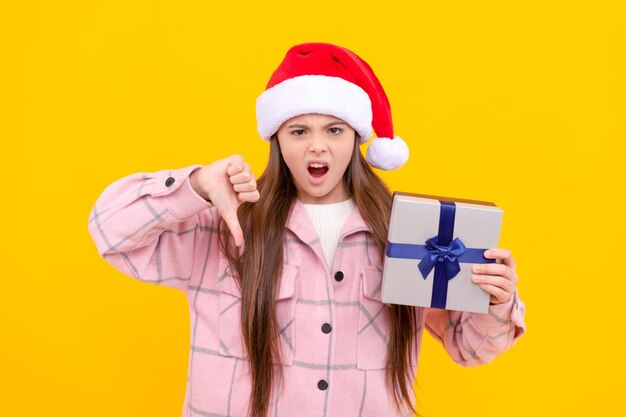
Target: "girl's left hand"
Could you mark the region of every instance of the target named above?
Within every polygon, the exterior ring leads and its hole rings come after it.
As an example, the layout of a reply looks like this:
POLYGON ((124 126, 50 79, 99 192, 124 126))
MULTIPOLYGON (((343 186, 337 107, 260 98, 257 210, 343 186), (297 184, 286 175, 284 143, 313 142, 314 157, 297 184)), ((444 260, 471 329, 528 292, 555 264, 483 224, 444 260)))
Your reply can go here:
POLYGON ((496 263, 484 264, 474 264, 472 267, 472 281, 491 294, 490 301, 491 304, 500 304, 508 302, 513 296, 515 292, 518 277, 515 271, 515 262, 510 251, 502 248, 495 248, 485 251, 484 256, 490 259, 496 259, 496 263))

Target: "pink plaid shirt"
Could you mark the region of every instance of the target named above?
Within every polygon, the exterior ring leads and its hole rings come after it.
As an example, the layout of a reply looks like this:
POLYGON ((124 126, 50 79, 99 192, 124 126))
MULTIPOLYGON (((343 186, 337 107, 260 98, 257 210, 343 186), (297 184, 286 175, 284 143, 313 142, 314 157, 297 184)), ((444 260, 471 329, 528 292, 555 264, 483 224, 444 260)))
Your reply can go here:
MULTIPOLYGON (((201 164, 180 169, 130 175, 109 185, 97 200, 89 219, 89 230, 101 256, 121 272, 144 282, 168 286, 185 292, 189 302, 191 330, 190 357, 182 417, 245 417, 247 412, 250 390, 250 376, 240 328, 240 291, 218 246, 216 229, 219 217, 217 210, 197 194, 190 186, 188 176, 201 164)), ((385 368, 389 323, 380 295, 382 273, 381 254, 372 241, 369 229, 356 207, 344 225, 332 269, 328 268, 319 238, 302 204, 296 200, 284 233, 284 267, 276 302, 285 380, 284 390, 274 389, 268 416, 281 417, 304 416, 411 416, 408 412, 398 414, 393 407, 385 386, 385 368)), ((416 307, 418 329, 415 364, 424 328, 440 342, 454 361, 465 367, 487 363, 512 346, 525 331, 523 302, 516 296, 508 303, 490 307, 488 314, 473 313, 416 307)))

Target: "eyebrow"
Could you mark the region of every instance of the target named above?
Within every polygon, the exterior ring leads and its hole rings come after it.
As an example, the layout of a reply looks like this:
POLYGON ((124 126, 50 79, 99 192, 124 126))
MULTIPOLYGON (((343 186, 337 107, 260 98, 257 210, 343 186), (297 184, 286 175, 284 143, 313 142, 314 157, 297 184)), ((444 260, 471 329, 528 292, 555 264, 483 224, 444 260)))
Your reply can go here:
MULTIPOLYGON (((344 124, 342 125, 347 125, 347 123, 340 121, 335 121, 325 125, 324 128, 327 128, 333 125, 344 124)), ((286 127, 291 128, 297 127, 300 128, 305 128, 309 127, 307 125, 297 124, 293 124, 286 127)))

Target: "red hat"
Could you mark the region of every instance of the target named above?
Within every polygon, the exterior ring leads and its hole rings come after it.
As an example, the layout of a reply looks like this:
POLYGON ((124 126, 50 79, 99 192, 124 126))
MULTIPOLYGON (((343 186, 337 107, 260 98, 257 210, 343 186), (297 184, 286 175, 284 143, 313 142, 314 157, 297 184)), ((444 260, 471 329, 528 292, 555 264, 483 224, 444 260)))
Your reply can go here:
POLYGON ((407 145, 401 138, 394 135, 389 101, 380 83, 370 66, 353 52, 345 48, 326 43, 304 43, 290 48, 279 66, 272 75, 264 91, 256 100, 257 130, 262 138, 269 141, 272 136, 286 120, 299 115, 310 113, 318 113, 332 115, 343 120, 356 130, 360 137, 360 143, 364 143, 372 136, 372 127, 377 135, 368 147, 366 158, 372 166, 386 170, 392 170, 401 167, 408 159, 409 150, 407 145))

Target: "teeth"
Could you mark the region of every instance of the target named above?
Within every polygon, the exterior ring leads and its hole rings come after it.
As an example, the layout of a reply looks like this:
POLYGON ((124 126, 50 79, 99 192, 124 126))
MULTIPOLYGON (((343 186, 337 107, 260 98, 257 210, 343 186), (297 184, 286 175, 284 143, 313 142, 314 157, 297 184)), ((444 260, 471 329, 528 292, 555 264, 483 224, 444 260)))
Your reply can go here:
POLYGON ((319 163, 312 163, 308 166, 315 168, 321 168, 326 166, 325 164, 319 163))

